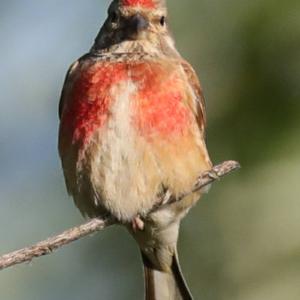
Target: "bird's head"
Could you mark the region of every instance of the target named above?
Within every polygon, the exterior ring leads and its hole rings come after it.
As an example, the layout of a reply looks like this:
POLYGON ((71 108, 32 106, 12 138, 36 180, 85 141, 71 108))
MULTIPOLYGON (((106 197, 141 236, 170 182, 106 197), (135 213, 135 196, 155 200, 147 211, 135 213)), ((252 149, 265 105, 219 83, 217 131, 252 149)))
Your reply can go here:
POLYGON ((169 55, 176 52, 173 40, 168 29, 167 10, 165 0, 114 0, 111 4, 108 10, 108 16, 96 39, 91 52, 101 52, 106 51, 123 53, 130 52, 145 52, 151 54, 159 54, 159 52, 169 55))

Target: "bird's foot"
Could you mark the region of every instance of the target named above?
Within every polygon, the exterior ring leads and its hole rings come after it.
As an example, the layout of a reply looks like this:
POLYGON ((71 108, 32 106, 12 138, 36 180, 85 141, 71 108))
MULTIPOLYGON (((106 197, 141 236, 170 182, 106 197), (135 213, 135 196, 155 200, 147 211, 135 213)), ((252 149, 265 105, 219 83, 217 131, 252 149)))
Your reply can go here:
POLYGON ((220 178, 220 177, 216 171, 212 169, 212 170, 206 172, 205 175, 206 175, 210 178, 214 180, 219 180, 220 178))

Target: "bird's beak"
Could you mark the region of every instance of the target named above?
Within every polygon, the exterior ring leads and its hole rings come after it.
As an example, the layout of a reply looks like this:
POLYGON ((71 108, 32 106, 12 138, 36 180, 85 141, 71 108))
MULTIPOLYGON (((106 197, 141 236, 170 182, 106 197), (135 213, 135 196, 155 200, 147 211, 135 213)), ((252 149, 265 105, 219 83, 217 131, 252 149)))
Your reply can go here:
POLYGON ((146 30, 149 26, 149 23, 147 19, 143 15, 139 14, 135 14, 129 19, 129 23, 128 25, 130 29, 131 32, 137 34, 142 31, 146 30))

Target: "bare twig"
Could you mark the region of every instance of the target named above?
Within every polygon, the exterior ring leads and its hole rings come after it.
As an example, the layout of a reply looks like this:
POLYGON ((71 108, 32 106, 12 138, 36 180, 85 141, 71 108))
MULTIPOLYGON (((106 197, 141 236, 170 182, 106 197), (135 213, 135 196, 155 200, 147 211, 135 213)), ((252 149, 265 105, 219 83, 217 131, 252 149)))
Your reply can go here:
POLYGON ((93 219, 88 222, 77 227, 68 230, 56 236, 47 239, 32 246, 15 251, 0 257, 0 270, 2 270, 15 265, 30 261, 35 258, 46 255, 50 254, 57 249, 72 242, 96 232, 102 230, 107 227, 113 223, 113 221, 109 219, 93 219))
MULTIPOLYGON (((2 270, 12 266, 26 262, 29 262, 35 258, 50 254, 59 248, 72 242, 102 230, 109 226, 117 223, 115 219, 110 218, 102 219, 95 218, 82 225, 70 229, 56 236, 47 239, 32 246, 9 253, 0 257, 0 270, 2 270)), ((165 195, 163 200, 162 205, 167 205, 176 201, 180 201, 187 195, 199 190, 240 167, 238 163, 234 161, 228 161, 214 167, 210 172, 206 172, 199 177, 192 191, 181 195, 181 196, 176 199, 169 194, 165 195)), ((160 206, 156 206, 153 210, 159 209, 160 206)))

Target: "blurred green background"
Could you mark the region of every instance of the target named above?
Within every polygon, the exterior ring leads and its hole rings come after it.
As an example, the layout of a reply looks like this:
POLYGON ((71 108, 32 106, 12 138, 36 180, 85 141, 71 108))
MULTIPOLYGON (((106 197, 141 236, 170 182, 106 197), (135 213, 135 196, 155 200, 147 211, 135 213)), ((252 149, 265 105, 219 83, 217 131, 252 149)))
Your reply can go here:
MULTIPOLYGON (((300 0, 277 1, 273 0, 186 0, 169 2, 172 27, 180 52, 196 67, 206 94, 208 113, 208 147, 214 163, 229 159, 239 160, 243 166, 242 170, 214 185, 212 190, 190 214, 183 223, 179 246, 182 267, 196 299, 213 300, 300 300, 300 88, 300 0)), ((104 19, 109 1, 7 0, 0 2, 0 55, 1 59, 0 80, 0 253, 5 253, 32 243, 82 222, 81 216, 66 193, 56 148, 58 123, 57 109, 60 92, 66 71, 71 62, 88 50, 104 19)), ((55 254, 0 273, 0 300, 49 300, 58 299, 87 300, 142 299, 143 287, 139 254, 134 242, 122 228, 109 228, 104 232, 66 247, 55 254)))

